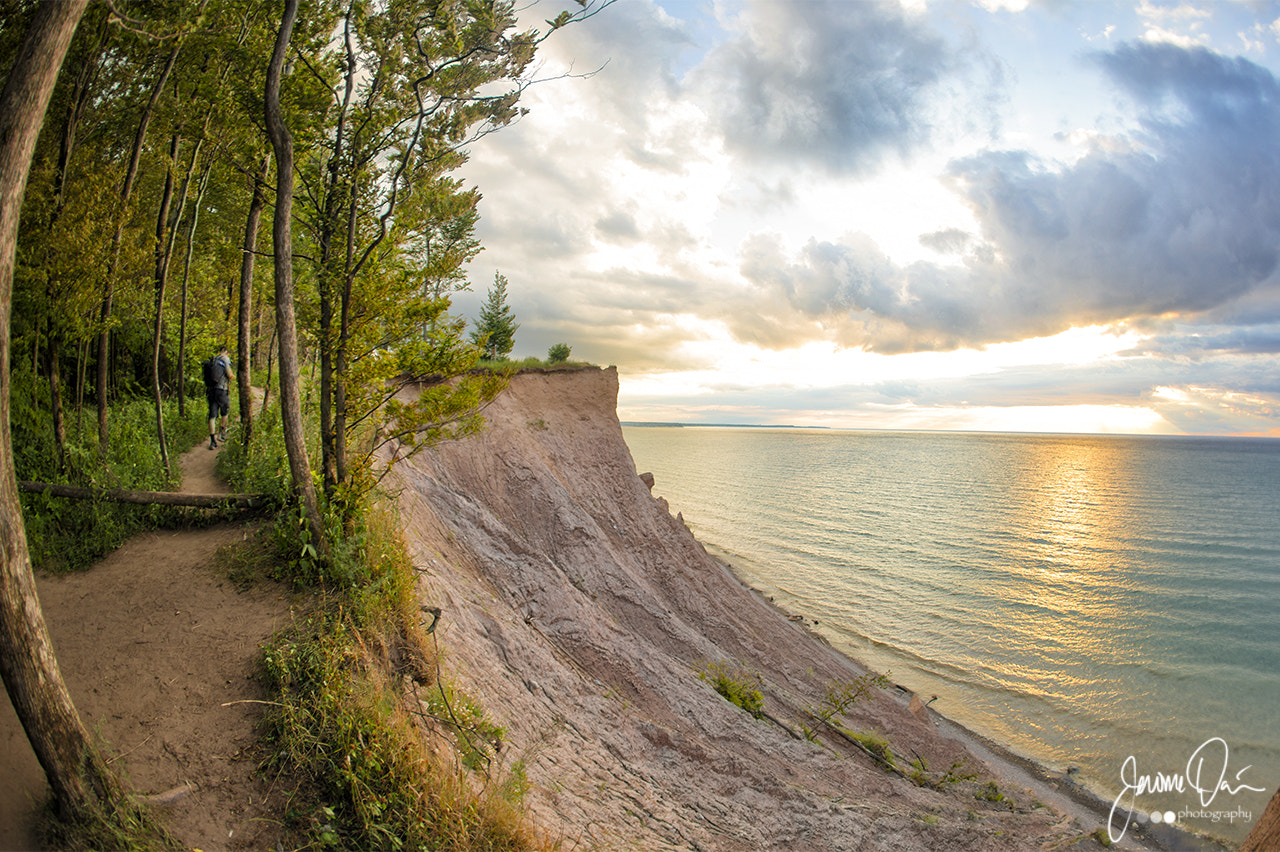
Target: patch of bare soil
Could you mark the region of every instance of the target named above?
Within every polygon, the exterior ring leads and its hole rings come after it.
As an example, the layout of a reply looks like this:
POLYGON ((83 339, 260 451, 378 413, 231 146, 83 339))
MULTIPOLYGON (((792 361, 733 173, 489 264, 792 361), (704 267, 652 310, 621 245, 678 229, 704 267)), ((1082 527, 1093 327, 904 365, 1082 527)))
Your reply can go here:
MULTIPOLYGON (((207 528, 156 532, 136 536, 89 571, 72 576, 38 578, 39 595, 64 679, 87 728, 101 735, 133 790, 150 798, 170 832, 187 847, 205 850, 274 848, 280 832, 269 783, 256 776, 257 759, 251 752, 266 696, 252 676, 260 645, 289 619, 288 591, 267 582, 243 591, 214 567, 217 548, 241 541, 255 530, 251 524, 227 523, 207 528)), ((6 695, 0 702, 0 738, 5 770, 0 776, 0 850, 37 849, 31 819, 49 791, 43 774, 6 695)), ((217 455, 205 442, 183 455, 184 492, 226 493, 213 468, 217 455)))

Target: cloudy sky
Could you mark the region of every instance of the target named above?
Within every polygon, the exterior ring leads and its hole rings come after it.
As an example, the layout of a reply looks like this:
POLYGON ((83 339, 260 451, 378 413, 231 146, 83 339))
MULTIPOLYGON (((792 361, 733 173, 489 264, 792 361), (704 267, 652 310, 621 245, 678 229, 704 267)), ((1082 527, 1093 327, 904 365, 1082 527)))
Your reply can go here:
MULTIPOLYGON (((758 423, 843 427, 1280 435, 1280 3, 1030 0, 620 0, 596 18, 556 34, 541 51, 543 81, 526 95, 527 117, 477 144, 464 175, 483 191, 481 234, 486 249, 472 265, 473 292, 454 300, 458 313, 474 317, 496 270, 505 274, 518 322, 516 356, 543 355, 554 342, 569 343, 576 358, 619 367, 623 420, 758 423)), ((551 17, 560 5, 544 0, 528 12, 531 22, 551 17)))

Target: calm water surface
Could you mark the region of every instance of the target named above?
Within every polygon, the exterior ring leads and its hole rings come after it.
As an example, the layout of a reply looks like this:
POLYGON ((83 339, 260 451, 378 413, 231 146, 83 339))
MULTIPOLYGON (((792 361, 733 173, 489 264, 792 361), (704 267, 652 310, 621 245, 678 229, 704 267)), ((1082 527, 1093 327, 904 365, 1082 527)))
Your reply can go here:
POLYGON ((1137 797, 1138 810, 1174 810, 1185 826, 1239 840, 1261 812, 1280 777, 1280 440, 829 431, 693 427, 625 427, 624 432, 638 469, 656 474, 655 494, 667 498, 702 541, 726 554, 741 576, 792 611, 816 619, 834 645, 935 702, 935 709, 1055 770, 1077 765, 1081 782, 1110 799, 1143 776, 1180 776, 1184 790, 1137 797))

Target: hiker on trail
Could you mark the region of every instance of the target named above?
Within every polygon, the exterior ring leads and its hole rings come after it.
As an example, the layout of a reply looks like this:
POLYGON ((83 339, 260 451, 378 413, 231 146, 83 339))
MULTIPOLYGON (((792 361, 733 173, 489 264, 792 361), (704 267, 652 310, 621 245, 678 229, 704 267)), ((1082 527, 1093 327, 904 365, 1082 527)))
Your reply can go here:
POLYGON ((227 420, 229 412, 229 379, 235 379, 227 347, 222 345, 217 355, 206 360, 203 365, 203 374, 208 404, 209 446, 211 450, 217 449, 218 440, 226 441, 227 420), (220 416, 221 428, 215 436, 215 430, 220 416))

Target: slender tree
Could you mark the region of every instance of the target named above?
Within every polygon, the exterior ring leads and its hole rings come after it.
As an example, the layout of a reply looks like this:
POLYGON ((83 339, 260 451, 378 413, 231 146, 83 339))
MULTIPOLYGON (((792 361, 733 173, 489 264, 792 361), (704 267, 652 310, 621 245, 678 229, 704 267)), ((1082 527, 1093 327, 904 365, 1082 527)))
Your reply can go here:
MULTIPOLYGON (((314 238, 319 309, 321 462, 327 490, 349 483, 348 438, 373 415, 368 403, 378 400, 390 376, 364 361, 396 350, 400 376, 417 377, 435 366, 409 357, 432 349, 407 345, 414 335, 439 333, 438 343, 450 338, 451 332, 401 320, 441 314, 432 303, 462 281, 461 270, 480 248, 474 236, 478 195, 448 176, 466 162, 466 146, 516 120, 540 34, 535 30, 518 30, 516 5, 509 0, 443 3, 438 0, 344 0, 332 59, 307 65, 317 77, 336 66, 339 79, 324 78, 333 99, 323 143, 298 162, 305 189, 299 212, 314 238), (374 310, 390 293, 401 311, 374 310)), ((578 11, 562 13, 550 22, 553 30, 596 14, 612 0, 578 0, 578 11)), ((470 390, 455 386, 464 397, 470 390)))
POLYGON ((279 31, 267 71, 265 90, 265 122, 277 165, 276 203, 273 221, 274 271, 277 331, 279 336, 279 381, 283 434, 293 485, 301 499, 313 545, 321 555, 327 550, 316 491, 312 479, 303 426, 297 329, 294 308, 293 259, 291 222, 293 191, 293 156, 292 137, 283 120, 280 102, 280 85, 285 59, 297 14, 298 0, 285 0, 279 31))
POLYGON ((505 359, 514 348, 514 336, 519 327, 512 312, 507 304, 507 279, 499 273, 495 272, 494 282, 489 289, 485 303, 482 307, 472 337, 473 341, 483 349, 486 358, 496 361, 505 359))
MULTIPOLYGON (((46 357, 54 440, 59 470, 65 470, 67 436, 63 410, 61 368, 61 348, 76 324, 75 313, 57 309, 60 301, 65 304, 68 292, 76 289, 76 275, 55 255, 63 255, 54 248, 55 240, 51 239, 46 243, 42 263, 45 280, 46 299, 41 312, 45 315, 46 357)), ((106 16, 102 15, 97 28, 97 33, 82 53, 63 112, 56 162, 51 180, 52 197, 47 220, 38 226, 52 235, 58 231, 66 205, 71 159, 76 146, 78 132, 85 113, 106 40, 106 16)))
POLYGON ((212 169, 212 163, 206 163, 201 174, 187 230, 187 238, 181 289, 179 327, 179 349, 177 363, 177 374, 175 383, 178 391, 178 411, 180 419, 186 417, 186 371, 188 335, 189 300, 192 262, 194 254, 201 209, 212 169))
POLYGON ((242 257, 240 275, 237 344, 238 357, 237 368, 237 389, 240 402, 241 440, 247 447, 252 437, 253 407, 251 403, 252 373, 252 310, 253 274, 260 221, 265 202, 266 180, 270 165, 270 157, 263 156, 259 170, 250 178, 252 185, 252 196, 246 219, 242 248, 242 257))
POLYGON ((175 133, 171 140, 164 185, 156 221, 154 289, 155 310, 151 359, 153 401, 159 453, 167 475, 172 472, 164 430, 160 365, 163 339, 163 327, 165 296, 172 242, 168 239, 170 206, 172 202, 174 187, 174 172, 181 137, 175 133))
POLYGON ((120 189, 120 207, 105 280, 100 312, 98 346, 97 386, 99 446, 105 456, 109 442, 107 399, 110 369, 110 333, 112 325, 118 267, 125 230, 127 210, 132 196, 147 133, 161 95, 165 88, 181 50, 181 40, 174 40, 162 69, 152 88, 151 95, 139 118, 127 170, 120 189))

